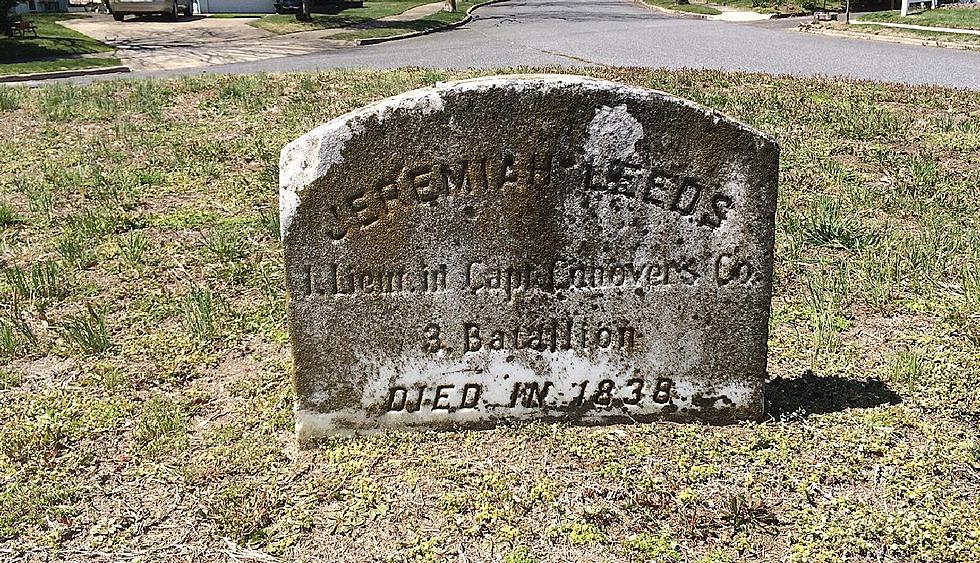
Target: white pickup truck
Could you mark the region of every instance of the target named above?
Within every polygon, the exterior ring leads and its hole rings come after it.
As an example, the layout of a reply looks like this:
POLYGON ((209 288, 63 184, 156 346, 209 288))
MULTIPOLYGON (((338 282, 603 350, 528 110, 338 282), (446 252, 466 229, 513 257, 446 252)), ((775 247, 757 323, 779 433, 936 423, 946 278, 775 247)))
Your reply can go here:
POLYGON ((135 14, 159 14, 168 16, 175 21, 179 15, 191 16, 193 12, 193 0, 107 0, 108 8, 116 21, 123 21, 124 15, 135 14))

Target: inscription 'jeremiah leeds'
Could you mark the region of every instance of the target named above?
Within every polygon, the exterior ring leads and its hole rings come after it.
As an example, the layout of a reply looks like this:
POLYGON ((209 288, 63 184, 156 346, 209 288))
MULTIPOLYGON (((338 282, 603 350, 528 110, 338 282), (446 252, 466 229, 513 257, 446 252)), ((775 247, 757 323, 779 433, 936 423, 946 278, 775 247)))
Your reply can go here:
POLYGON ((560 158, 549 152, 505 150, 497 154, 460 160, 452 163, 434 162, 421 165, 404 165, 364 187, 347 195, 340 205, 335 204, 330 207, 331 224, 326 227, 331 239, 342 240, 354 229, 364 229, 378 224, 400 207, 424 204, 436 205, 446 197, 483 197, 497 195, 504 197, 519 192, 545 193, 553 187, 574 192, 577 186, 590 204, 597 204, 604 198, 630 198, 687 217, 695 217, 698 225, 718 228, 735 205, 733 197, 710 188, 702 181, 692 176, 668 173, 660 167, 613 159, 598 170, 585 158, 560 158))
POLYGON ((304 442, 321 435, 396 429, 488 428, 505 419, 534 419, 585 424, 648 422, 664 418, 724 423, 761 416, 771 287, 778 148, 770 138, 714 112, 661 93, 581 77, 517 75, 451 83, 398 95, 320 126, 284 148, 280 164, 280 207, 287 280, 298 436, 304 442))

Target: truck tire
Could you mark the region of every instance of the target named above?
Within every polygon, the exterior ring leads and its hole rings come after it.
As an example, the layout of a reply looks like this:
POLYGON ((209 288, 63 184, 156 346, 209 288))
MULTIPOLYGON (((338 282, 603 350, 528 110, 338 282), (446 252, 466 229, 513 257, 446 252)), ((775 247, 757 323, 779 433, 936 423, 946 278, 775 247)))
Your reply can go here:
POLYGON ((113 13, 113 19, 118 22, 122 22, 124 18, 124 14, 117 13, 113 13))

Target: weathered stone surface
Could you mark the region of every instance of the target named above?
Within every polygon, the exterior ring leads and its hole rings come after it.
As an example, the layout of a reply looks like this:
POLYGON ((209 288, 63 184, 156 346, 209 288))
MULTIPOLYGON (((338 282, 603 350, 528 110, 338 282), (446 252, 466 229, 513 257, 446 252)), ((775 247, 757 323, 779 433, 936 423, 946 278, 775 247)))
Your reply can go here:
POLYGON ((761 416, 770 304, 778 148, 772 139, 712 111, 659 92, 571 76, 509 76, 462 81, 409 92, 337 118, 290 143, 281 153, 280 204, 289 296, 289 323, 295 368, 297 430, 301 441, 317 435, 394 428, 481 428, 509 418, 532 418, 590 424, 665 419, 722 422, 761 416))

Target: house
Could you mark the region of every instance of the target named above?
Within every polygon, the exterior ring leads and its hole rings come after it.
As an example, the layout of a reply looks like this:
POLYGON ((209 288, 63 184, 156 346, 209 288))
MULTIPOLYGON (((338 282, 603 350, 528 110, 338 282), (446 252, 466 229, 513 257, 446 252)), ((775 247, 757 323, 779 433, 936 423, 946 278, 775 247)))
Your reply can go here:
POLYGON ((13 10, 14 14, 34 13, 43 12, 62 12, 67 11, 68 5, 68 0, 24 0, 23 2, 16 4, 13 10))

